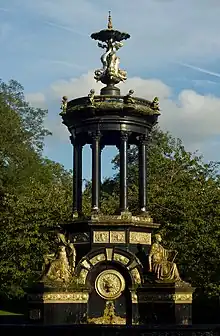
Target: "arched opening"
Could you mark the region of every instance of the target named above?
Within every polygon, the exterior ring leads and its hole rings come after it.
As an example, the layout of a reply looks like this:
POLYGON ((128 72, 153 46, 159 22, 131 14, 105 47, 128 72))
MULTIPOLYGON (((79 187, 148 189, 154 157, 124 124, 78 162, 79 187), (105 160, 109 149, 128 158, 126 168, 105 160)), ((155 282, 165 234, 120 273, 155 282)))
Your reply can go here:
MULTIPOLYGON (((132 305, 131 294, 129 288, 131 287, 132 281, 129 273, 126 268, 119 264, 115 262, 103 262, 105 263, 100 263, 92 269, 87 278, 87 283, 90 289, 87 312, 88 319, 96 319, 104 316, 104 312, 106 307, 106 303, 110 301, 113 303, 115 316, 125 320, 120 324, 125 324, 132 325, 132 305), (121 291, 120 295, 111 296, 110 294, 107 298, 108 294, 103 296, 98 283, 100 277, 102 277, 102 275, 107 274, 111 280, 110 286, 118 286, 114 282, 114 277, 110 278, 112 274, 119 274, 123 278, 124 286, 121 291)), ((116 288, 112 288, 115 295, 117 291, 116 288)), ((103 320, 103 324, 108 324, 105 320, 103 320)))

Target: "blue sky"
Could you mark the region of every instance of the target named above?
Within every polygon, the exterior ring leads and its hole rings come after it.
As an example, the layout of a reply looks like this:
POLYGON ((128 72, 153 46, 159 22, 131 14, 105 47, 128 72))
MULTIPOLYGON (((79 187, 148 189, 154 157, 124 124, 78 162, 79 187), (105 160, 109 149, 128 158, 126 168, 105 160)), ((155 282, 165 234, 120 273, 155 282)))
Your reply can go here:
MULTIPOLYGON (((99 93, 100 84, 96 84, 93 78, 93 71, 101 66, 100 60, 101 50, 89 35, 106 27, 108 11, 112 11, 114 28, 131 33, 131 39, 126 41, 120 52, 121 68, 128 71, 128 81, 121 85, 122 94, 133 88, 136 95, 151 99, 155 96, 160 96, 162 114, 159 121, 162 129, 170 131, 174 136, 182 139, 187 150, 193 151, 197 150, 204 155, 204 160, 219 160, 220 134, 220 43, 219 35, 220 27, 220 0, 138 0, 134 1, 120 0, 40 0, 36 1, 26 0, 0 0, 0 60, 1 78, 6 82, 12 78, 17 80, 24 86, 27 99, 35 106, 47 108, 49 112, 46 125, 53 133, 52 137, 46 141, 45 154, 50 158, 61 163, 67 168, 72 168, 72 150, 69 140, 69 134, 61 123, 59 111, 61 97, 66 94, 69 99, 87 95, 92 87, 99 93)), ((102 176, 112 175, 110 161, 117 151, 112 148, 104 149, 102 176)), ((90 150, 87 145, 84 152, 84 178, 90 178, 91 174, 90 150)))

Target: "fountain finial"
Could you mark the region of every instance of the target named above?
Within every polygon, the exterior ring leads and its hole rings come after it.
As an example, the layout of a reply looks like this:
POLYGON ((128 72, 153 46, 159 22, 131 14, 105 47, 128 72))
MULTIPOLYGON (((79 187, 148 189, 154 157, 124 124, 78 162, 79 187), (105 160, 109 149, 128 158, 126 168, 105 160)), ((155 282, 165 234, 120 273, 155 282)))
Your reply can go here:
POLYGON ((112 21, 111 12, 112 11, 109 11, 108 22, 108 28, 109 30, 113 29, 112 21))
POLYGON ((119 68, 120 58, 115 54, 123 45, 122 41, 127 39, 131 36, 127 33, 123 32, 113 29, 111 11, 109 11, 108 24, 107 28, 91 35, 91 38, 100 41, 98 44, 99 47, 105 50, 101 57, 102 68, 95 70, 95 74, 94 78, 98 81, 100 81, 108 86, 101 90, 101 94, 105 94, 110 93, 119 94, 120 90, 113 85, 126 80, 127 76, 126 71, 119 68))

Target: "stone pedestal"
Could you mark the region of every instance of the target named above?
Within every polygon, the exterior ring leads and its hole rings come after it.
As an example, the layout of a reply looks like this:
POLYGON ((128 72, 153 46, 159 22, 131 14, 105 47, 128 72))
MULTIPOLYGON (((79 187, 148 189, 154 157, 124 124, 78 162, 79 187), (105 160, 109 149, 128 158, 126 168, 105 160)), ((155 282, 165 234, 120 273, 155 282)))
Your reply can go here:
POLYGON ((189 285, 183 283, 183 285, 171 284, 151 284, 145 285, 137 291, 138 302, 139 312, 139 324, 157 324, 161 325, 165 324, 186 325, 192 324, 192 296, 194 289, 189 285))
POLYGON ((30 323, 37 323, 50 325, 71 324, 81 324, 86 322, 87 311, 88 293, 84 291, 46 291, 44 292, 36 291, 33 293, 28 293, 28 319, 30 323))

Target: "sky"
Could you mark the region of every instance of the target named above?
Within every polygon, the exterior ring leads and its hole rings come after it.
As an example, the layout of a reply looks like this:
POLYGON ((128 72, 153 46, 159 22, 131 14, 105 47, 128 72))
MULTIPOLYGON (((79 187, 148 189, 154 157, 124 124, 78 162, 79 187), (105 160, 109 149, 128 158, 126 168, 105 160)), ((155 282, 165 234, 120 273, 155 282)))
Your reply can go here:
MULTIPOLYGON (((45 122, 46 127, 54 134, 45 141, 44 155, 62 164, 68 169, 72 168, 72 149, 69 139, 69 134, 59 115, 61 98, 64 94, 70 99, 88 95, 90 89, 95 89, 97 95, 102 86, 93 79, 95 69, 101 68, 100 58, 102 51, 90 37, 91 34, 107 27, 108 10, 112 11, 113 28, 130 33, 131 38, 125 41, 123 47, 119 52, 121 68, 128 72, 128 80, 120 85, 121 93, 126 94, 131 88, 135 91, 134 95, 152 100, 156 96, 160 98, 161 113, 159 124, 162 130, 168 131, 175 137, 181 138, 186 150, 204 155, 204 161, 219 161, 220 135, 220 41, 219 37, 220 25, 220 0, 138 0, 134 1, 122 0, 14 0, 0 0, 0 77, 6 82, 13 78, 23 85, 27 100, 34 106, 48 109, 48 116, 45 122)), ((112 176, 111 160, 117 152, 115 148, 104 148, 102 159, 102 177, 112 176)), ((91 176, 91 154, 89 146, 85 146, 83 157, 83 177, 88 180, 91 176)))

